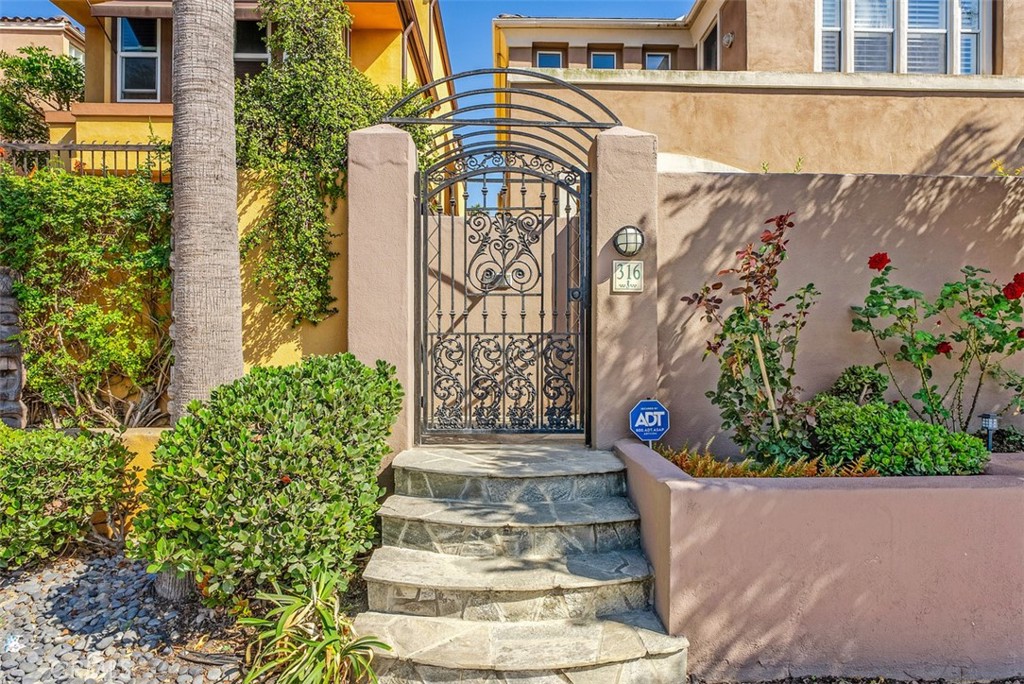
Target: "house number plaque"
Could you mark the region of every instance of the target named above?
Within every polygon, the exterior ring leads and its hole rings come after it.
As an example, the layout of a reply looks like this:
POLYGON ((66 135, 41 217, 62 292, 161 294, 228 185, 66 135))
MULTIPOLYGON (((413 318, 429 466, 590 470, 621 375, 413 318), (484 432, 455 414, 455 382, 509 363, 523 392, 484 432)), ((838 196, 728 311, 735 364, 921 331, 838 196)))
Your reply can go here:
POLYGON ((612 293, 642 293, 644 289, 644 261, 613 260, 612 293))

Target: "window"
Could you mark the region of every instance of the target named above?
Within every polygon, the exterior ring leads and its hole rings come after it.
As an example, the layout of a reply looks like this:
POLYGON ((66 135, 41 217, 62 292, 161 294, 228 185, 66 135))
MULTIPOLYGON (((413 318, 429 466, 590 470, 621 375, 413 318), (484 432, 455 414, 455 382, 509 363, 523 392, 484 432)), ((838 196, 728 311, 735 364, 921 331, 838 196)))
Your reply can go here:
POLYGON ((984 27, 986 23, 981 0, 819 0, 818 70, 825 72, 841 71, 928 74, 982 74, 985 68, 982 58, 986 51, 984 27))
POLYGON ((980 0, 959 0, 960 38, 960 55, 959 74, 981 74, 980 55, 982 43, 982 18, 980 0))
POLYGON ((908 0, 907 69, 908 73, 946 73, 948 60, 947 52, 948 40, 948 0, 908 0))
POLYGON ((536 54, 536 67, 541 68, 563 68, 563 54, 559 51, 538 51, 536 54))
POLYGON ((135 18, 120 18, 118 24, 118 52, 117 56, 118 70, 118 101, 159 102, 159 47, 160 27, 157 19, 135 18))
POLYGON ((617 69, 617 55, 613 52, 592 52, 590 56, 590 69, 617 69))
POLYGON ((854 0, 854 59, 853 70, 857 72, 894 72, 894 45, 895 21, 894 0, 854 0))
POLYGON ((650 70, 671 70, 672 66, 671 54, 667 52, 650 52, 645 55, 645 69, 650 70))
POLYGON ((842 15, 841 0, 822 0, 821 56, 821 72, 838 72, 842 70, 842 43, 841 39, 842 27, 842 15))
POLYGON ((235 74, 236 78, 242 78, 259 73, 270 60, 270 56, 267 46, 267 31, 265 27, 261 28, 258 21, 235 21, 235 39, 234 56, 235 74))
POLYGON ((701 45, 702 64, 701 67, 704 70, 718 70, 718 27, 716 23, 706 35, 701 45))

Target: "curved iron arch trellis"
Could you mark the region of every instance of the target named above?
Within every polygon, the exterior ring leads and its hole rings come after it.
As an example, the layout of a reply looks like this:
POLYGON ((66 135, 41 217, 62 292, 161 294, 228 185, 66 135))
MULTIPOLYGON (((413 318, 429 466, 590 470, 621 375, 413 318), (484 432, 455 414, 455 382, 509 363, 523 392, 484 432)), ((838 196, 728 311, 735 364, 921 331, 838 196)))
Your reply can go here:
POLYGON ((482 69, 442 78, 408 95, 389 111, 383 122, 402 127, 425 127, 430 141, 421 152, 426 161, 418 175, 417 314, 420 344, 417 385, 420 438, 517 433, 585 433, 587 414, 590 180, 587 157, 597 133, 622 124, 608 108, 584 90, 545 73, 518 69, 482 69), (430 91, 450 93, 432 102, 422 98, 430 91), (517 88, 509 86, 509 76, 524 77, 517 88), (473 83, 482 79, 492 80, 494 84, 473 83))

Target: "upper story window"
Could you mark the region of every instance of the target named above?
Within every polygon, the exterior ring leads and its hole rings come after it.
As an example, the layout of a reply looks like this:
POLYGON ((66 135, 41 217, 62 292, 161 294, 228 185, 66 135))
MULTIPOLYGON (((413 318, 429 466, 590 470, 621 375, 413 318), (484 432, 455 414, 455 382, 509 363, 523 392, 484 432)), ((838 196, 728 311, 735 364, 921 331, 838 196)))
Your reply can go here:
POLYGON ((718 27, 717 23, 711 27, 701 43, 701 64, 700 68, 703 70, 718 70, 719 66, 718 27))
POLYGON ((590 69, 617 69, 617 54, 613 52, 603 52, 595 51, 590 54, 590 69))
POLYGON ((819 0, 819 69, 826 72, 866 72, 931 74, 977 74, 983 72, 984 36, 985 19, 981 0, 819 0))
POLYGON ((537 51, 535 60, 537 68, 563 68, 563 56, 561 51, 537 51))
POLYGON ((139 18, 120 18, 118 22, 117 41, 118 81, 118 101, 128 101, 159 102, 160 60, 159 52, 160 32, 159 21, 155 19, 139 18))
POLYGON ((270 60, 270 55, 267 45, 267 27, 261 27, 258 21, 235 21, 235 37, 234 56, 235 74, 236 78, 242 78, 259 73, 270 60))
POLYGON ((644 59, 644 68, 648 70, 671 70, 672 66, 671 53, 667 52, 646 52, 644 59))

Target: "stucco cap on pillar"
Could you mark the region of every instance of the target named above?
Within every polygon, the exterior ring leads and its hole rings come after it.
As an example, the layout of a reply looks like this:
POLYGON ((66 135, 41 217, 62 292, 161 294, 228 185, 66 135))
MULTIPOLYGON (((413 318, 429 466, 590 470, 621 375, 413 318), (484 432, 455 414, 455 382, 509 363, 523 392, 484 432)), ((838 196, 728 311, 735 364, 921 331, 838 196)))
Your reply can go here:
POLYGON ((658 136, 652 133, 635 129, 625 126, 619 125, 598 133, 595 139, 595 149, 600 144, 612 144, 619 139, 628 139, 632 145, 637 143, 637 138, 648 138, 651 142, 651 151, 656 157, 658 145, 658 136))

